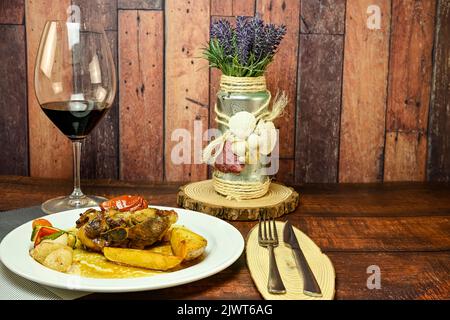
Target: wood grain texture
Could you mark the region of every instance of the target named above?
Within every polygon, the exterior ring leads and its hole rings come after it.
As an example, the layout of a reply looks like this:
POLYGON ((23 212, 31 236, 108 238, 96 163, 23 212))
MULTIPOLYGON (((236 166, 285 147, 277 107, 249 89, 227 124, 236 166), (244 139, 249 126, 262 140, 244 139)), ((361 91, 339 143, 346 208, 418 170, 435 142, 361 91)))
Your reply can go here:
POLYGON ((217 128, 217 124, 215 121, 216 115, 215 111, 215 107, 217 99, 217 92, 219 91, 220 87, 220 80, 222 73, 219 69, 215 68, 210 68, 210 85, 209 89, 210 95, 209 100, 210 98, 209 111, 209 124, 210 128, 217 128))
POLYGON ((287 28, 287 32, 283 40, 273 61, 269 66, 266 72, 268 87, 274 97, 277 92, 285 91, 289 98, 289 103, 286 107, 282 117, 275 121, 275 125, 279 128, 280 140, 280 146, 279 153, 281 158, 294 158, 295 132, 295 114, 297 82, 296 83, 299 31, 300 2, 296 1, 287 2, 283 1, 260 0, 257 4, 257 11, 266 23, 285 24, 287 28))
POLYGON ((117 0, 118 2, 118 8, 121 9, 144 9, 155 10, 159 10, 163 9, 163 6, 164 0, 117 0))
POLYGON ((200 48, 206 44, 209 39, 210 9, 210 4, 208 0, 201 0, 193 2, 185 2, 170 0, 165 2, 166 28, 166 46, 165 55, 166 59, 165 124, 165 176, 168 181, 193 181, 205 179, 207 175, 206 165, 200 164, 201 154, 201 147, 195 148, 203 143, 199 140, 195 141, 193 136, 194 130, 194 119, 204 130, 208 127, 209 83, 208 61, 199 58, 201 55, 200 48), (181 141, 176 134, 176 129, 185 129, 192 135, 185 140, 190 141, 191 149, 188 159, 190 163, 175 164, 172 160, 173 147, 181 141))
POLYGON ((287 185, 291 185, 295 183, 295 160, 293 159, 279 159, 279 169, 277 173, 274 177, 276 181, 278 181, 287 185))
MULTIPOLYGON (((217 129, 218 127, 215 121, 216 115, 215 110, 215 106, 217 102, 217 93, 220 88, 220 80, 222 73, 219 69, 215 68, 209 68, 209 77, 210 81, 209 86, 209 128, 217 129)), ((217 21, 219 19, 224 19, 229 21, 234 27, 236 19, 234 17, 220 16, 215 16, 211 15, 211 22, 217 21)), ((207 171, 208 169, 207 177, 211 179, 212 175, 213 167, 208 165, 207 171)), ((211 2, 211 10, 213 10, 213 2, 211 2)), ((220 4, 226 3, 225 0, 224 2, 220 2, 220 4)), ((231 0, 230 1, 230 9, 231 7, 231 0)))
MULTIPOLYGON (((8 193, 4 193, 12 196, 0 198, 0 211, 9 210, 29 206, 40 206, 44 201, 62 194, 69 194, 73 189, 73 183, 72 179, 56 179, 15 176, 0 176, 0 191, 3 192, 9 189, 8 193), (28 194, 25 200, 23 194, 28 194)), ((110 198, 125 194, 139 194, 143 196, 155 205, 161 205, 176 206, 176 194, 180 186, 179 184, 129 182, 106 179, 98 179, 94 180, 82 180, 83 191, 87 194, 94 194, 110 198)))
POLYGON ((341 103, 342 70, 343 58, 343 37, 339 35, 300 35, 299 80, 297 102, 297 125, 295 155, 295 179, 296 183, 305 182, 337 182, 338 168, 339 136, 339 130, 341 103))
POLYGON ((426 146, 426 139, 422 137, 427 133, 432 70, 432 55, 434 35, 435 1, 430 0, 418 1, 404 1, 394 0, 392 10, 390 61, 386 123, 387 134, 385 152, 384 177, 385 181, 400 180, 421 180, 425 178, 426 146))
POLYGON ((163 164, 163 117, 164 113, 163 106, 163 42, 164 36, 163 15, 161 11, 132 11, 119 12, 119 41, 120 99, 120 178, 128 180, 162 181, 164 169, 163 164))
POLYGON ((299 195, 293 188, 274 183, 270 185, 270 190, 266 196, 253 201, 248 202, 234 203, 216 194, 212 180, 207 180, 198 182, 190 183, 180 187, 177 197, 177 205, 182 208, 204 213, 222 219, 229 221, 254 221, 259 219, 263 215, 277 219, 284 215, 295 211, 299 204, 299 195))
POLYGON ((427 137, 421 132, 416 132, 390 132, 386 133, 384 181, 423 181, 426 177, 426 167, 427 137))
MULTIPOLYGON (((438 183, 386 183, 382 184, 306 184, 297 188, 301 196, 301 204, 296 211, 288 216, 289 220, 319 244, 333 263, 336 273, 336 299, 450 299, 449 239, 448 234, 450 211, 450 188, 448 184, 438 183), (369 290, 366 285, 368 275, 365 270, 372 265, 379 265, 382 274, 380 290, 369 290)), ((149 292, 88 295, 85 299, 262 299, 253 283, 246 264, 245 253, 233 265, 214 276, 182 286, 149 292)), ((70 192, 72 185, 71 180, 62 180, 8 176, 1 176, 0 181, 0 193, 10 195, 0 198, 0 211, 27 206, 40 205, 42 201, 58 194, 63 190, 70 192)), ((152 204, 174 206, 179 184, 155 184, 132 183, 121 181, 98 180, 82 182, 86 192, 108 196, 133 193, 145 196, 152 204)), ((245 237, 256 222, 231 222, 245 237)))
POLYGON ((371 217, 316 217, 300 217, 296 226, 309 235, 323 251, 350 251, 355 252, 368 251, 383 251, 387 252, 410 251, 450 251, 450 238, 447 231, 450 230, 450 216, 400 217, 378 217, 374 219, 371 217), (333 235, 329 234, 330 230, 333 230, 333 235))
POLYGON ((434 59, 435 63, 432 90, 430 114, 430 121, 428 147, 428 156, 427 175, 429 180, 434 181, 450 181, 450 89, 449 85, 450 81, 450 42, 447 40, 450 39, 450 0, 439 0, 438 4, 436 34, 435 44, 434 59))
POLYGON ((85 22, 89 24, 97 24, 101 26, 104 30, 112 30, 117 31, 117 0, 72 0, 72 4, 76 5, 80 7, 81 21, 85 22))
MULTIPOLYGON (((222 73, 219 69, 215 68, 210 68, 210 73, 209 96, 209 124, 210 128, 217 128, 217 125, 215 121, 216 114, 214 109, 217 102, 217 93, 220 88, 220 80, 222 73)), ((229 21, 232 26, 235 27, 236 21, 236 17, 220 16, 211 16, 211 23, 215 22, 219 20, 225 20, 229 21)))
POLYGON ((233 14, 233 0, 211 0, 211 16, 232 16, 233 14))
MULTIPOLYGON (((313 216, 322 217, 331 217, 338 216, 351 218, 356 217, 405 217, 450 216, 450 189, 447 183, 406 183, 392 182, 381 184, 305 184, 294 188, 300 195, 300 205, 297 210, 298 214, 303 217, 313 216)), ((0 192, 9 196, 0 198, 0 211, 9 210, 26 206, 40 205, 43 201, 62 193, 71 193, 73 186, 71 180, 8 176, 0 176, 0 192), (27 194, 26 200, 22 195, 27 194)), ((104 180, 83 180, 83 188, 89 193, 102 195, 108 197, 117 196, 123 194, 141 194, 150 200, 152 204, 159 205, 176 206, 176 195, 180 187, 180 183, 147 183, 104 180)))
POLYGON ((428 115, 432 66, 432 55, 434 35, 435 0, 407 1, 393 0, 391 31, 389 86, 387 112, 387 131, 427 131, 428 115))
POLYGON ((320 1, 314 0, 302 0, 301 5, 301 33, 336 34, 344 34, 345 24, 345 10, 346 0, 324 0, 320 1))
POLYGON ((301 197, 301 204, 298 210, 302 216, 318 216, 323 217, 327 216, 364 217, 410 217, 450 215, 450 190, 446 184, 440 183, 433 184, 419 183, 386 183, 381 184, 377 183, 365 184, 309 184, 296 188, 301 197))
MULTIPOLYGON (((111 45, 117 50, 118 12, 132 10, 162 11, 166 18, 165 25, 172 35, 160 33, 165 48, 162 73, 155 76, 164 81, 168 70, 164 93, 163 122, 163 132, 164 166, 169 163, 167 180, 199 180, 207 176, 207 169, 201 165, 176 165, 171 163, 171 150, 179 141, 171 141, 171 134, 175 128, 183 128, 192 134, 194 130, 193 120, 200 119, 204 129, 215 126, 213 108, 220 75, 220 71, 206 69, 199 50, 207 41, 209 21, 222 17, 234 21, 234 15, 252 16, 259 11, 267 22, 284 23, 288 25, 288 35, 268 74, 270 88, 274 95, 277 87, 289 91, 291 101, 284 119, 278 121, 281 131, 281 167, 277 179, 286 182, 315 182, 336 181, 335 174, 340 182, 369 182, 417 180, 450 181, 450 136, 449 41, 450 35, 449 0, 366 0, 356 1, 334 0, 196 0, 192 1, 134 0, 9 0, 0 2, 0 25, 22 25, 26 26, 27 74, 21 76, 26 80, 29 116, 28 143, 20 159, 29 163, 26 173, 37 176, 70 177, 72 170, 70 144, 42 113, 35 99, 34 86, 34 62, 43 25, 47 18, 67 19, 69 4, 79 5, 83 20, 101 25, 106 29, 111 45), (338 75, 333 66, 337 55, 317 56, 315 51, 330 45, 329 41, 321 41, 327 36, 345 38, 345 61, 342 75, 343 87, 341 94, 342 112, 336 109, 338 94, 334 94, 339 84, 324 76, 338 75), (372 4, 381 7, 381 29, 369 30, 365 24, 373 13, 372 4), (302 51, 310 54, 312 63, 302 61, 302 51), (309 39, 308 46, 301 47, 304 39, 309 39), (337 145, 338 168, 336 168, 335 149, 337 145), (329 125, 324 119, 337 118, 329 125), (314 35, 321 43, 312 44, 314 35)), ((116 104, 86 140, 82 160, 82 177, 87 178, 118 178, 120 169, 119 130, 119 110, 116 104)), ((16 167, 4 164, 4 174, 17 174, 16 167)), ((9 136, 22 136, 19 128, 7 127, 9 136)), ((13 164, 23 168, 21 161, 13 164)), ((146 171, 145 164, 138 170, 146 171)))
MULTIPOLYGON (((81 159, 81 177, 86 178, 94 179, 97 178, 107 178, 118 179, 118 173, 119 145, 118 141, 119 137, 118 120, 119 116, 118 105, 118 90, 117 88, 116 99, 107 114, 92 132, 88 136, 85 140, 83 146, 83 155, 81 159)), ((80 7, 81 20, 89 25, 94 24, 99 26, 105 30, 116 67, 116 74, 118 75, 117 52, 118 48, 117 33, 117 16, 117 0, 72 0, 72 3, 80 7)))
POLYGON ((450 291, 449 266, 450 252, 421 253, 386 253, 382 252, 374 253, 367 252, 361 253, 345 253, 325 252, 333 262, 336 272, 336 299, 393 300, 450 299, 450 291), (366 287, 367 279, 370 275, 365 272, 370 265, 379 265, 381 273, 381 290, 371 290, 366 287))
MULTIPOLYGON (((118 89, 113 103, 108 112, 93 131, 88 135, 83 144, 83 152, 81 160, 81 174, 82 178, 93 179, 115 179, 119 178, 119 112, 118 95, 119 89, 118 89)), ((112 52, 114 61, 116 68, 116 74, 118 75, 118 57, 117 47, 118 49, 117 31, 106 31, 106 35, 112 52)), ((119 88, 118 83, 116 88, 119 88)))
POLYGON ((255 12, 255 2, 259 1, 261 0, 232 0, 232 15, 235 16, 254 16, 255 12))
POLYGON ((25 6, 25 0, 5 0, 0 2, 0 24, 24 24, 25 6))
MULTIPOLYGON (((393 253, 345 253, 325 252, 333 263, 336 274, 336 288, 335 300, 416 300, 450 299, 450 284, 448 277, 449 269, 447 261, 450 257, 449 252, 413 254, 393 253), (381 290, 369 290, 366 285, 369 274, 365 273, 369 266, 374 264, 379 265, 382 273, 381 290)), ((246 268, 246 262, 244 254, 230 267, 210 278, 197 281, 186 285, 149 292, 139 292, 127 294, 94 294, 86 296, 83 300, 108 299, 137 299, 141 300, 172 299, 258 299, 262 298, 253 283, 251 277, 246 268)))
POLYGON ((0 143, 4 156, 1 161, 0 170, 0 174, 28 175, 28 141, 27 108, 26 65, 25 38, 25 33, 24 26, 15 25, 8 26, 4 25, 0 25, 0 73, 2 76, 0 83, 0 133, 0 143))
POLYGON ((346 12, 346 28, 344 62, 342 108, 340 142, 339 182, 372 182, 381 181, 383 177, 383 157, 385 125, 386 97, 387 86, 390 24, 390 0, 347 1, 346 12), (380 29, 369 29, 367 25, 368 16, 367 11, 369 5, 378 5, 381 13, 380 29))
POLYGON ((34 0, 27 0, 25 17, 26 21, 27 58, 28 92, 28 112, 29 134, 29 151, 30 175, 40 177, 68 178, 72 176, 72 156, 71 143, 51 122, 45 115, 41 109, 36 98, 34 88, 34 71, 36 56, 42 31, 47 19, 67 20, 67 10, 70 4, 69 0, 58 1, 42 0, 38 1, 34 0))

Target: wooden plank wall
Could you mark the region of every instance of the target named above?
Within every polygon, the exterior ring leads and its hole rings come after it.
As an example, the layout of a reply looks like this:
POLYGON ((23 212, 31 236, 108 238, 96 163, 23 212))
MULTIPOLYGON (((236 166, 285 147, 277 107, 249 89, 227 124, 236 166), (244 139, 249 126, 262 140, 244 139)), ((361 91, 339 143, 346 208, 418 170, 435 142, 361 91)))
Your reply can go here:
MULTIPOLYGON (((92 179, 99 178, 103 178, 118 179, 119 153, 119 131, 117 128, 119 124, 119 110, 118 103, 119 99, 116 98, 111 109, 93 132, 87 138, 83 148, 83 154, 81 164, 81 170, 83 177, 92 179)), ((112 52, 116 67, 116 72, 118 69, 118 23, 117 2, 109 0, 72 0, 72 4, 79 6, 80 10, 81 19, 90 23, 98 22, 105 30, 112 52)))
POLYGON ((278 24, 285 24, 288 31, 282 43, 274 60, 267 70, 267 77, 268 87, 274 96, 281 88, 290 96, 290 101, 285 110, 284 116, 276 120, 275 124, 280 129, 279 134, 282 138, 279 143, 280 169, 277 179, 287 183, 292 183, 295 178, 292 170, 294 166, 295 140, 295 126, 297 81, 296 80, 299 39, 299 31, 300 1, 281 1, 261 0, 257 2, 256 12, 267 22, 278 24))
MULTIPOLYGON (((25 41, 25 31, 23 25, 0 25, 0 33, 3 41, 8 43, 8 46, 0 46, 0 73, 2 76, 2 81, 0 81, 0 93, 4 97, 8 94, 8 98, 0 98, 0 142, 3 151, 6 156, 1 161, 0 174, 28 175, 28 131, 26 118, 27 108, 26 64, 25 41)), ((14 22, 20 23, 22 19, 21 17, 14 22)), ((6 21, 11 22, 8 18, 6 21)))
POLYGON ((388 71, 391 6, 391 0, 363 0, 359 1, 347 1, 346 18, 342 103, 340 143, 339 181, 346 182, 378 182, 383 180, 383 165, 385 133, 385 121, 388 71), (372 14, 379 17, 380 21, 374 21, 374 26, 370 30, 367 11, 371 5, 379 11, 372 14))
POLYGON ((386 120, 386 132, 384 177, 385 181, 408 180, 424 180, 425 176, 427 144, 428 117, 431 85, 432 57, 434 34, 435 12, 436 2, 432 0, 418 2, 393 0, 392 11, 389 80, 386 120))
POLYGON ((41 33, 46 21, 50 19, 67 20, 68 15, 67 11, 72 2, 68 0, 55 1, 49 0, 25 0, 25 7, 26 42, 27 54, 27 78, 28 92, 29 156, 29 168, 31 176, 65 178, 70 178, 72 175, 71 144, 48 119, 42 111, 35 96, 34 83, 34 74, 35 62, 40 40, 41 33))
POLYGON ((82 160, 82 177, 87 178, 138 180, 151 182, 201 180, 209 175, 204 164, 177 164, 172 162, 172 154, 199 161, 199 154, 194 153, 196 141, 190 136, 191 148, 185 154, 176 148, 184 133, 198 134, 215 125, 213 108, 220 74, 217 70, 208 70, 207 63, 200 58, 201 48, 208 40, 210 22, 223 18, 234 23, 236 15, 253 16, 257 14, 269 23, 286 23, 288 32, 267 75, 269 87, 273 94, 278 90, 285 90, 291 98, 286 113, 277 123, 280 129, 280 170, 276 178, 286 183, 331 182, 374 182, 408 180, 450 181, 450 109, 449 74, 450 0, 291 0, 9 0, 0 2, 0 72, 4 75, 0 82, 0 142, 8 156, 1 162, 0 174, 28 175, 47 177, 70 178, 72 174, 71 146, 42 113, 34 95, 34 61, 43 25, 48 18, 66 20, 71 13, 70 5, 79 6, 82 20, 99 23, 105 30, 115 59, 118 77, 118 92, 112 109, 86 140, 82 160))
POLYGON ((163 38, 159 36, 163 31, 163 11, 126 10, 119 13, 119 54, 120 60, 119 65, 120 93, 120 153, 121 157, 120 170, 120 178, 127 180, 138 180, 159 181, 163 180, 163 118, 163 38))
POLYGON ((434 70, 431 101, 428 142, 428 161, 427 166, 428 180, 435 181, 450 181, 450 86, 450 40, 450 0, 438 0, 437 21, 435 36, 434 65, 434 70))
POLYGON ((301 12, 300 41, 300 52, 298 62, 298 79, 296 128, 297 126, 295 153, 295 179, 296 183, 307 182, 336 182, 338 171, 339 137, 341 106, 342 73, 345 11, 345 0, 335 0, 322 3, 312 0, 302 1, 301 12))
POLYGON ((209 39, 210 11, 210 0, 187 1, 171 0, 166 0, 165 5, 166 24, 165 79, 165 178, 169 181, 178 181, 201 180, 207 178, 207 169, 205 164, 199 164, 201 157, 201 148, 196 148, 195 134, 201 133, 208 127, 209 117, 209 74, 207 61, 199 58, 201 54, 201 47, 205 45, 209 39), (191 150, 179 152, 175 146, 183 141, 190 141, 191 150), (174 162, 174 157, 181 158, 181 163, 174 162), (195 130, 195 126, 200 126, 201 130, 195 130), (185 133, 191 133, 187 137, 185 133))
POLYGON ((0 73, 2 76, 2 81, 0 81, 0 144, 6 156, 2 159, 0 167, 0 174, 29 175, 28 140, 28 124, 26 120, 27 111, 26 58, 26 52, 24 18, 25 13, 24 4, 24 0, 19 1, 4 1, 0 2, 0 36, 2 44, 0 44, 0 73))

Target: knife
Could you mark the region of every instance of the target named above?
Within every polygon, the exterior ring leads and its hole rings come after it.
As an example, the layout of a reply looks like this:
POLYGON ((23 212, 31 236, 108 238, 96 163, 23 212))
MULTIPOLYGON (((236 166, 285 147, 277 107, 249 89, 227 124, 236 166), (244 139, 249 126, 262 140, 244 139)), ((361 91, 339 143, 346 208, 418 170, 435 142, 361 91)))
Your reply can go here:
POLYGON ((292 226, 290 222, 286 221, 283 232, 283 239, 286 244, 291 247, 294 255, 297 266, 300 270, 300 272, 303 277, 303 282, 304 284, 303 289, 303 293, 309 296, 317 297, 321 297, 322 295, 320 288, 314 275, 311 270, 307 261, 300 247, 292 226))

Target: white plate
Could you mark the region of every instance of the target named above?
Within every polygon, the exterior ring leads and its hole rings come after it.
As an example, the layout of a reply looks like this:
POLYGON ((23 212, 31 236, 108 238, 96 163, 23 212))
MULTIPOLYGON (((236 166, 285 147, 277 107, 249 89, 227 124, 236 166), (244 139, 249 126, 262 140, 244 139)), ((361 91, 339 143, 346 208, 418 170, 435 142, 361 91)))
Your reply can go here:
MULTIPOLYGON (((9 270, 25 278, 44 285, 65 289, 92 292, 126 292, 152 290, 175 286, 191 282, 208 277, 225 269, 238 259, 242 253, 244 246, 244 240, 239 231, 230 224, 217 218, 197 212, 184 209, 154 206, 156 208, 168 210, 173 209, 178 213, 178 225, 183 225, 206 238, 208 242, 204 259, 196 265, 177 271, 146 277, 123 279, 99 279, 82 277, 58 272, 45 267, 34 260, 29 255, 32 221, 28 222, 9 233, 0 244, 0 259, 9 270)), ((66 229, 74 227, 79 215, 86 209, 76 209, 42 217, 49 220, 55 227, 66 229)))

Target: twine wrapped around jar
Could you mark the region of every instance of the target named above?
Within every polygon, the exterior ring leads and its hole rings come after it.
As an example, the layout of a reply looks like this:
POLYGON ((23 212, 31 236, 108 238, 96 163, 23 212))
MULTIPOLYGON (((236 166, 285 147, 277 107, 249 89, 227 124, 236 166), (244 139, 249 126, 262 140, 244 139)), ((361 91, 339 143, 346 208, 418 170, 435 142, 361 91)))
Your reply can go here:
POLYGON ((229 199, 238 201, 259 198, 263 196, 268 192, 271 180, 267 177, 264 182, 256 181, 257 182, 245 181, 238 181, 221 179, 221 178, 217 176, 216 172, 214 172, 213 177, 213 185, 216 192, 225 196, 229 199))
POLYGON ((222 74, 220 84, 220 89, 226 92, 258 92, 267 90, 266 84, 266 80, 265 76, 257 77, 235 77, 223 75, 222 74))
MULTIPOLYGON (((203 151, 203 161, 209 164, 214 165, 218 157, 222 153, 226 140, 234 140, 232 131, 230 127, 230 119, 236 114, 242 111, 246 111, 255 122, 260 121, 271 121, 278 117, 282 112, 287 104, 287 98, 285 94, 276 97, 272 109, 268 109, 271 98, 271 95, 266 86, 266 80, 264 76, 258 77, 233 77, 222 75, 220 85, 220 90, 217 95, 218 99, 215 108, 216 116, 215 120, 223 134, 211 142, 203 151)), ((225 196, 229 199, 240 200, 259 198, 265 195, 269 189, 270 183, 270 177, 262 173, 264 169, 260 163, 256 164, 246 163, 243 171, 238 174, 226 173, 220 171, 216 169, 213 174, 213 184, 216 192, 225 196)))

